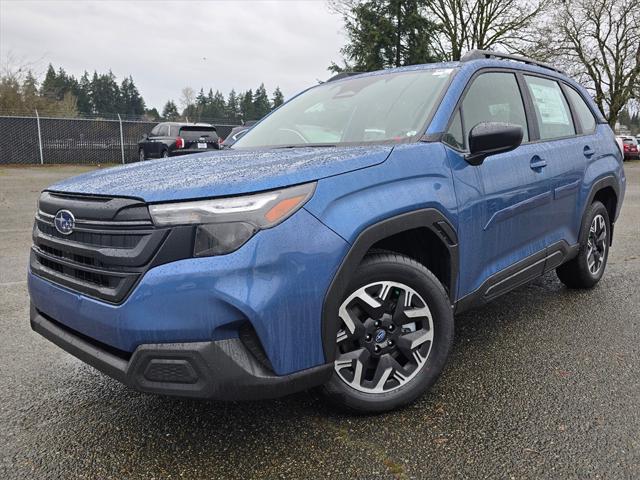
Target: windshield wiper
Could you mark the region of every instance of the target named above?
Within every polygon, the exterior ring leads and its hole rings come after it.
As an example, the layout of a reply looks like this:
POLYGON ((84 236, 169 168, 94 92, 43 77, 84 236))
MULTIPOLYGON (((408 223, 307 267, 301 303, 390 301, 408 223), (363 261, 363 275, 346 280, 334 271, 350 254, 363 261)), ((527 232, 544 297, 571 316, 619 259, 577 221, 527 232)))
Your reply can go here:
POLYGON ((311 143, 307 144, 298 144, 279 146, 273 148, 280 149, 304 148, 311 148, 336 147, 336 145, 334 144, 314 144, 311 143))

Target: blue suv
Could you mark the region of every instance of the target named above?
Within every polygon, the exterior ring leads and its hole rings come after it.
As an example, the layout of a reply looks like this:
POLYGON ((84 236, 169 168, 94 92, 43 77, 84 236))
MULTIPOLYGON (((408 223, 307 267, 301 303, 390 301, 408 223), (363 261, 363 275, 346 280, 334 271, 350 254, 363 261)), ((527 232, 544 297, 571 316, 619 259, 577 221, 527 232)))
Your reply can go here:
POLYGON ((384 411, 408 404, 428 389, 442 371, 453 341, 454 314, 485 303, 553 269, 569 288, 592 288, 602 277, 625 188, 622 156, 610 127, 583 88, 552 67, 524 58, 474 50, 459 62, 414 66, 339 78, 308 89, 262 120, 230 149, 95 171, 55 184, 40 194, 28 275, 33 329, 65 350, 129 386, 145 392, 231 400, 268 398, 318 386, 336 403, 361 412, 384 411))

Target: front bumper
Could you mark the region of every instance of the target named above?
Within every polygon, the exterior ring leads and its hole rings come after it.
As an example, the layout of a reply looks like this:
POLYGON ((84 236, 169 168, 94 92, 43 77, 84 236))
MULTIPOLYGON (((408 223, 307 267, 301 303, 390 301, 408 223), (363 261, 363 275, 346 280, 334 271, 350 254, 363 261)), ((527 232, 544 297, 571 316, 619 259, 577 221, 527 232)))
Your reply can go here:
POLYGON ((115 304, 99 300, 60 285, 29 272, 28 282, 31 301, 40 313, 72 331, 109 347, 131 354, 144 345, 187 343, 207 343, 224 340, 237 340, 243 327, 251 325, 268 360, 264 363, 277 375, 287 375, 314 367, 325 363, 321 330, 323 301, 328 287, 349 245, 303 208, 277 227, 261 231, 235 252, 217 257, 191 258, 163 264, 152 268, 145 273, 124 302, 115 304))
POLYGON ((143 392, 220 400, 252 400, 278 397, 320 385, 328 380, 332 371, 332 364, 325 364, 288 375, 278 376, 269 371, 245 348, 240 340, 236 338, 217 341, 164 344, 147 344, 138 346, 132 355, 126 355, 72 331, 42 314, 32 303, 30 317, 32 329, 74 356, 130 387, 143 392))

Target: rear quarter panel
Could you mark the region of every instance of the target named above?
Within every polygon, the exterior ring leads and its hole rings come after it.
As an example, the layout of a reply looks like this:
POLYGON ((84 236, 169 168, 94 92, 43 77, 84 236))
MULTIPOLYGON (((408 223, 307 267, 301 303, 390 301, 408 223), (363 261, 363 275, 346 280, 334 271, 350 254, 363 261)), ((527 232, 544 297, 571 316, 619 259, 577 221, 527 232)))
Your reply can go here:
POLYGON ((583 214, 591 197, 593 186, 600 180, 607 177, 613 177, 619 188, 617 203, 617 211, 612 221, 616 220, 620 210, 626 188, 626 179, 623 164, 623 156, 618 147, 614 133, 608 125, 604 124, 598 124, 595 147, 596 153, 587 163, 581 189, 579 211, 583 214))

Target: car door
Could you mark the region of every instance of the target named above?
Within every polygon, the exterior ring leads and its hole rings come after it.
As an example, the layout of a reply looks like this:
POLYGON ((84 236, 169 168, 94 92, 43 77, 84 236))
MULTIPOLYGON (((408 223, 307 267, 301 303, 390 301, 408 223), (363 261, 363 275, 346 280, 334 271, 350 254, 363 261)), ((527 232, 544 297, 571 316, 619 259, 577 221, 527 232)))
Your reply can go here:
POLYGON ((541 274, 544 268, 545 243, 551 198, 549 180, 539 154, 540 148, 530 141, 530 123, 527 118, 522 83, 514 73, 509 71, 488 71, 478 75, 472 80, 452 118, 449 131, 444 138, 453 174, 459 212, 460 273, 458 299, 473 294, 479 294, 488 300, 513 287, 541 274), (504 122, 522 126, 524 134, 522 145, 513 151, 487 157, 481 165, 473 166, 465 160, 469 133, 474 126, 482 122, 504 122))
POLYGON ((151 131, 148 136, 144 144, 145 153, 147 158, 152 158, 157 156, 157 139, 161 128, 163 125, 162 123, 156 125, 151 131))
MULTIPOLYGON (((592 115, 592 125, 587 125, 590 133, 578 136, 579 126, 573 117, 578 113, 571 110, 566 94, 558 80, 542 76, 525 74, 524 80, 532 102, 534 119, 542 157, 546 165, 546 172, 549 177, 552 196, 552 213, 547 220, 548 230, 547 244, 555 249, 577 244, 581 217, 578 211, 579 196, 587 160, 593 157, 596 152, 596 138, 592 136, 595 131, 595 120, 592 115)), ((551 261, 561 262, 564 256, 556 254, 551 261)))
POLYGON ((167 148, 170 132, 170 125, 166 123, 160 124, 159 129, 157 135, 153 140, 154 148, 154 156, 159 158, 162 154, 162 151, 167 148))

